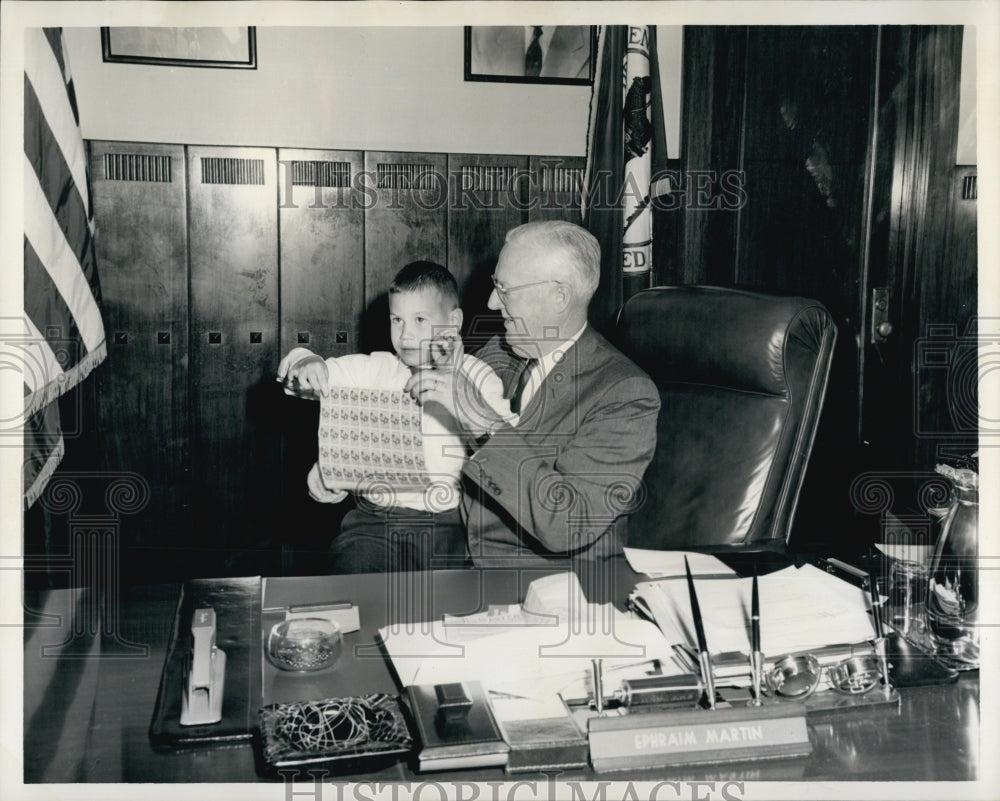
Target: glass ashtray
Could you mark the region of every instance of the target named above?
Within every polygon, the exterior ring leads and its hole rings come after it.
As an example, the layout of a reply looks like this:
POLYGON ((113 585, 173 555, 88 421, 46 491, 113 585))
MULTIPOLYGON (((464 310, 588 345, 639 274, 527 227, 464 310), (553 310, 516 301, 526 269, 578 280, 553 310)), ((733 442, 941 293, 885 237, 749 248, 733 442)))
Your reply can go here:
POLYGON ((334 664, 342 653, 342 634, 338 624, 327 619, 319 618, 295 618, 285 620, 274 625, 269 634, 267 644, 267 653, 269 661, 280 669, 290 671, 314 671, 326 668, 334 664))

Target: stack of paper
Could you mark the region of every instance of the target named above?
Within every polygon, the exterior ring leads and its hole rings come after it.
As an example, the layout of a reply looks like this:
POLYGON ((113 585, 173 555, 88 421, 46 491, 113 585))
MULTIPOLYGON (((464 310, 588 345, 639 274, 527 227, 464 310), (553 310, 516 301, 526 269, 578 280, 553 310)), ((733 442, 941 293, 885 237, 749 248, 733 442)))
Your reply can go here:
POLYGON ((625 547, 623 551, 629 564, 634 571, 653 577, 685 577, 685 561, 686 559, 694 576, 737 576, 736 572, 712 554, 696 552, 651 550, 625 547))
POLYGON ((675 652, 653 623, 608 605, 588 604, 573 574, 560 574, 533 582, 520 615, 513 604, 497 617, 500 624, 491 629, 489 614, 472 616, 470 636, 460 636, 455 617, 414 626, 387 626, 378 630, 402 685, 430 685, 478 680, 488 690, 522 698, 548 699, 560 693, 574 698, 585 684, 594 659, 602 659, 610 693, 614 690, 613 682, 628 666, 643 666, 656 659, 663 673, 684 673, 674 660, 675 652), (516 625, 518 619, 530 621, 529 625, 516 625))
MULTIPOLYGON (((808 564, 798 568, 790 567, 759 577, 762 650, 767 657, 817 649, 830 644, 863 642, 874 638, 869 595, 859 588, 808 564)), ((709 652, 750 652, 750 620, 751 578, 695 578, 709 652)), ((632 597, 634 604, 652 617, 670 644, 692 646, 696 639, 686 578, 656 580, 637 584, 632 597)))

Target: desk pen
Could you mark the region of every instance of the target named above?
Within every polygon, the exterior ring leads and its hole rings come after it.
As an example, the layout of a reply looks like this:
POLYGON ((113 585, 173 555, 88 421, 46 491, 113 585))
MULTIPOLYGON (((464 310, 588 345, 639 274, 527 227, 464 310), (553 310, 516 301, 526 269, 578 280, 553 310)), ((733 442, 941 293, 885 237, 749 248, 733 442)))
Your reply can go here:
POLYGON ((602 665, 601 660, 596 658, 592 660, 592 673, 594 689, 594 708, 598 714, 604 714, 604 695, 602 669, 602 665))
POLYGON ((753 692, 752 705, 761 706, 761 692, 763 661, 763 656, 761 648, 760 623, 760 611, 758 581, 757 569, 755 564, 752 583, 751 614, 751 661, 753 692))
POLYGON ((889 677, 886 647, 881 616, 881 604, 876 577, 873 570, 869 567, 869 587, 871 599, 871 606, 875 633, 874 646, 879 660, 885 695, 889 696, 891 691, 889 677))
POLYGON ((710 709, 715 710, 715 695, 714 680, 710 656, 708 651, 701 613, 687 557, 685 555, 685 566, 691 605, 692 614, 698 642, 699 656, 699 662, 708 702, 710 709))

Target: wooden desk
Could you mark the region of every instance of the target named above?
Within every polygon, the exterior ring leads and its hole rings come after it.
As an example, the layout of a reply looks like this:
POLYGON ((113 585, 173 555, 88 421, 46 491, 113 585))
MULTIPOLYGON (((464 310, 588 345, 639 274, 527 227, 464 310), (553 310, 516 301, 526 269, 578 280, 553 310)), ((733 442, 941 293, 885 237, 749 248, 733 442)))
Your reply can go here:
MULTIPOLYGON (((148 731, 179 588, 176 584, 123 588, 118 605, 104 616, 104 632, 96 637, 98 605, 88 591, 63 590, 27 593, 24 662, 24 782, 259 782, 252 746, 164 754, 151 748, 148 731), (69 641, 55 653, 42 650, 69 641), (42 619, 31 612, 57 616, 42 619)), ((626 775, 578 771, 564 774, 560 780, 611 780, 774 781, 786 780, 971 781, 979 776, 979 676, 966 674, 955 684, 901 689, 902 703, 899 715, 837 720, 812 726, 814 753, 806 758, 637 772, 626 775)), ((355 643, 371 643, 375 630, 385 623, 387 605, 397 620, 419 621, 448 612, 465 615, 492 603, 517 602, 536 573, 467 570, 434 572, 429 587, 406 584, 390 587, 386 576, 350 576, 276 580, 284 589, 306 582, 333 593, 329 598, 349 598, 361 608, 362 630, 352 637, 355 643)), ((355 779, 371 781, 504 781, 502 769, 416 774, 402 763, 355 779)), ((388 666, 378 660, 367 660, 363 670, 367 689, 396 691, 388 666)), ((623 565, 606 594, 621 603, 637 577, 623 565)), ((543 774, 511 777, 545 782, 543 774)))

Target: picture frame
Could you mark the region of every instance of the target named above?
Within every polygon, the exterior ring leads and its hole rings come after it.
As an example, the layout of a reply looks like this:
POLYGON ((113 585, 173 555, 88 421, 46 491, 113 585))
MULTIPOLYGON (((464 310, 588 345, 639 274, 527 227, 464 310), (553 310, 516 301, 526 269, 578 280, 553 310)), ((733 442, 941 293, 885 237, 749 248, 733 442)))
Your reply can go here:
POLYGON ((121 27, 101 27, 103 62, 172 66, 241 69, 257 69, 256 28, 252 26, 228 27, 121 27))
POLYGON ((538 84, 592 85, 596 66, 597 54, 597 26, 540 26, 543 55, 540 72, 536 75, 525 74, 526 52, 532 40, 534 26, 466 26, 464 32, 464 80, 469 81, 538 84))

